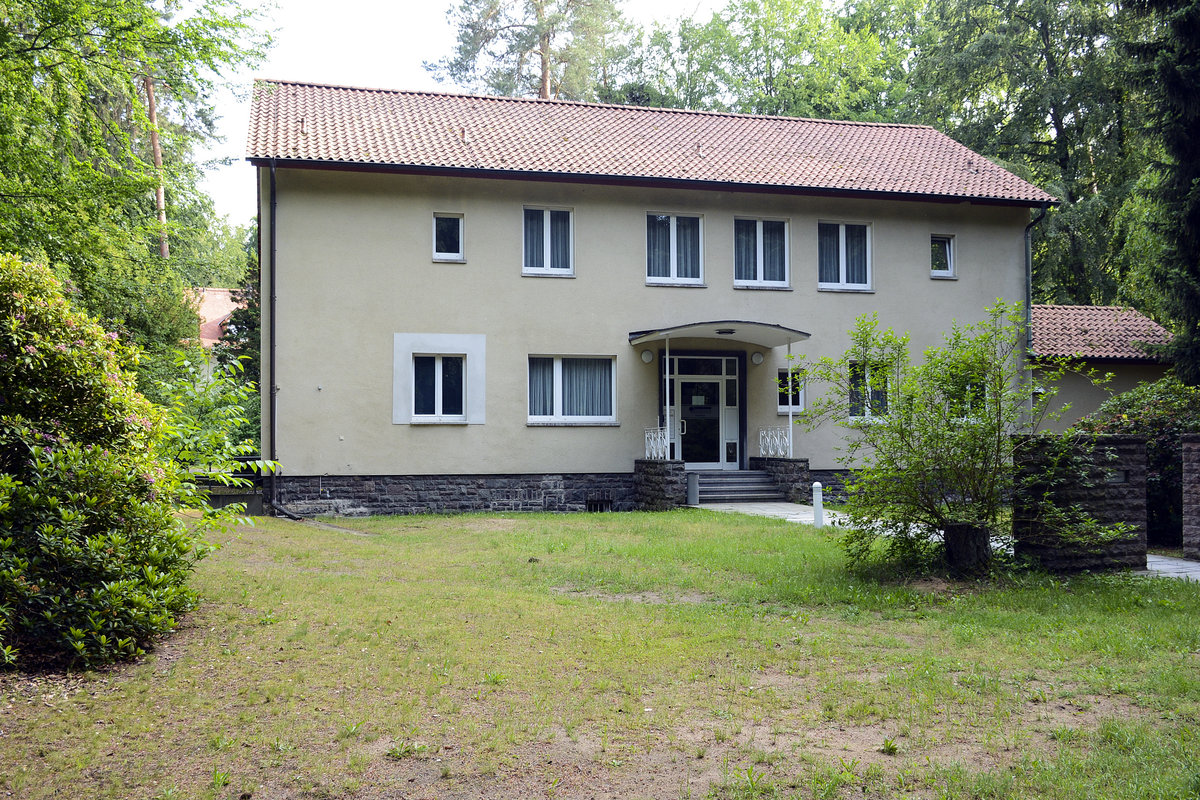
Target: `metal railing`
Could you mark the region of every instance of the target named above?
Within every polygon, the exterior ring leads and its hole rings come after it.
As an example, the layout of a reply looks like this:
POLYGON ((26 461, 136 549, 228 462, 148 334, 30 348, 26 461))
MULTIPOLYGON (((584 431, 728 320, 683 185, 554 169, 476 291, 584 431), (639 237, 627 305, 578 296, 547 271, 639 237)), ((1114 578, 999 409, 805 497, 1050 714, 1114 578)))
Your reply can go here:
POLYGON ((667 460, 669 444, 668 429, 665 427, 645 428, 645 458, 653 460, 667 460))
POLYGON ((789 458, 789 427, 760 427, 759 432, 759 448, 760 456, 768 458, 789 458))

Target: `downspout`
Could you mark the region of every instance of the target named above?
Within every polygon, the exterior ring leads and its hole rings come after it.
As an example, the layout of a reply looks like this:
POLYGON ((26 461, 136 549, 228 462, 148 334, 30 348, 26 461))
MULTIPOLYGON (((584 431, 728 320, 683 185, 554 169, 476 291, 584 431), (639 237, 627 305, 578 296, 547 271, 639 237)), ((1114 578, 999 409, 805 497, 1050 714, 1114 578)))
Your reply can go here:
MULTIPOLYGON (((276 373, 276 325, 277 259, 276 219, 277 209, 276 161, 273 157, 270 161, 269 199, 270 217, 268 232, 268 247, 270 255, 269 305, 268 349, 270 357, 269 366, 269 377, 268 428, 270 439, 269 461, 277 463, 277 396, 276 373)), ((279 501, 278 469, 271 471, 270 482, 270 497, 268 504, 272 509, 299 522, 302 518, 282 506, 279 501)))
POLYGON ((1033 344, 1032 315, 1032 258, 1031 235, 1032 228, 1038 224, 1046 215, 1048 208, 1048 204, 1044 202, 1040 206, 1039 213, 1024 227, 1025 265, 1025 323, 1026 345, 1027 351, 1032 352, 1033 344))

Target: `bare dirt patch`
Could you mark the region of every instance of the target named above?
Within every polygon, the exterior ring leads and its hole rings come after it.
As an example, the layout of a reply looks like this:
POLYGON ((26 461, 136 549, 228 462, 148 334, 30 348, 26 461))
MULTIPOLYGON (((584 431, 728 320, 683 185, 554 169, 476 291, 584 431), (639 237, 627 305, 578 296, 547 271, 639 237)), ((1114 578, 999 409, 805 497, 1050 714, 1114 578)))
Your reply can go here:
POLYGON ((649 591, 630 593, 612 593, 589 589, 585 590, 580 590, 569 587, 551 587, 550 591, 556 594, 574 597, 580 597, 618 603, 636 603, 656 605, 674 605, 699 604, 710 602, 713 598, 697 592, 683 592, 667 595, 659 592, 649 591))

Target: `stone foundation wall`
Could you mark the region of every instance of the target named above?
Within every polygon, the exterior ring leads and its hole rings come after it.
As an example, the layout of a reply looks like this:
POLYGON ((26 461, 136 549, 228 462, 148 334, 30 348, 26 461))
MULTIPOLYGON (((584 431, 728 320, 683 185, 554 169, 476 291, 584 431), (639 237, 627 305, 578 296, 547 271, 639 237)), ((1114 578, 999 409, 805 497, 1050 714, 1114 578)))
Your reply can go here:
POLYGON ((280 504, 302 517, 330 514, 346 516, 493 511, 500 512, 526 512, 541 511, 564 512, 633 510, 635 506, 634 475, 627 473, 566 473, 562 474, 357 476, 277 476, 280 504))
POLYGON ((1051 446, 1057 437, 1049 436, 1018 437, 1016 444, 1016 487, 1013 500, 1013 528, 1016 554, 1032 556, 1047 569, 1064 572, 1096 569, 1145 568, 1147 519, 1146 484, 1146 443, 1143 437, 1124 435, 1092 436, 1091 452, 1087 441, 1076 447, 1074 455, 1083 462, 1059 466, 1057 483, 1042 482, 1039 477, 1052 470, 1053 456, 1051 446), (1063 544, 1044 523, 1043 494, 1048 491, 1049 502, 1061 509, 1077 506, 1102 524, 1126 523, 1134 527, 1131 533, 1096 550, 1063 544), (1021 489, 1024 481, 1031 481, 1032 490, 1021 489))
POLYGON ((633 478, 634 504, 638 510, 659 511, 668 510, 686 505, 687 499, 687 477, 683 461, 675 461, 639 459, 634 461, 635 467, 633 478))
POLYGON ((1182 538, 1184 557, 1191 559, 1200 559, 1200 434, 1189 434, 1182 437, 1183 474, 1182 483, 1182 499, 1183 525, 1182 538))
POLYGON ((812 500, 812 481, 808 459, 792 458, 750 457, 749 462, 749 469, 766 471, 790 502, 809 504, 812 500))
POLYGON ((843 469, 836 469, 832 470, 810 470, 810 495, 811 493, 811 482, 818 482, 822 483, 823 500, 828 502, 843 503, 847 500, 846 482, 851 471, 843 469))

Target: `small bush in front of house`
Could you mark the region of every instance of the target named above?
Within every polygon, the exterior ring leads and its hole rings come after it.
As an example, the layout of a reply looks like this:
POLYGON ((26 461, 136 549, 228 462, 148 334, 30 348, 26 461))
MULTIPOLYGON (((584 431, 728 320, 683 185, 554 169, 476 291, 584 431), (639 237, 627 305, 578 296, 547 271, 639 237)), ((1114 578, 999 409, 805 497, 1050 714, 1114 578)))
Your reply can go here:
MULTIPOLYGON (((998 302, 981 322, 971 325, 955 324, 940 346, 928 348, 917 363, 909 353, 909 336, 880 329, 876 316, 861 316, 850 333, 852 347, 840 358, 825 358, 795 367, 820 392, 803 417, 810 426, 833 421, 846 430, 842 461, 852 472, 847 484, 847 529, 841 540, 852 566, 861 567, 877 562, 911 572, 945 565, 958 572, 982 569, 995 553, 1011 550, 1008 501, 1016 490, 1013 471, 1014 434, 1032 430, 1047 413, 1054 391, 1036 393, 1021 356, 1023 315, 1020 305, 998 302)), ((1063 537, 1091 537, 1094 526, 1055 525, 1063 537)), ((1052 386, 1063 366, 1048 366, 1040 379, 1052 386)))
POLYGON ((1144 384, 1109 399, 1096 411, 1079 421, 1075 427, 1088 432, 1114 434, 1134 434, 1147 437, 1147 472, 1148 542, 1153 545, 1180 546, 1182 539, 1182 434, 1200 432, 1200 387, 1188 387, 1171 375, 1152 383, 1144 384))
POLYGON ((206 506, 187 459, 163 459, 163 443, 178 443, 183 410, 158 408, 134 391, 136 354, 71 305, 51 270, 0 255, 0 664, 65 661, 91 666, 142 653, 147 645, 176 626, 178 615, 194 606, 198 597, 185 583, 196 562, 209 551, 201 532, 217 518, 211 511, 200 514, 201 526, 183 522, 176 511, 206 506))

